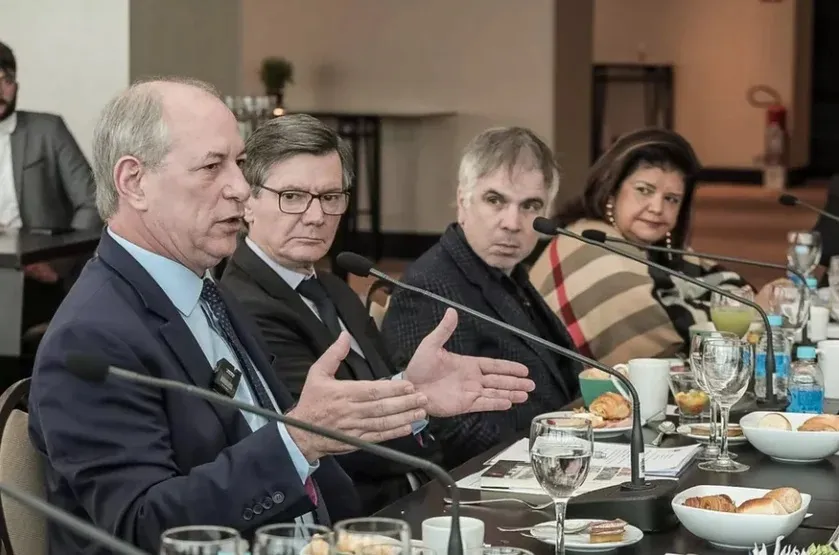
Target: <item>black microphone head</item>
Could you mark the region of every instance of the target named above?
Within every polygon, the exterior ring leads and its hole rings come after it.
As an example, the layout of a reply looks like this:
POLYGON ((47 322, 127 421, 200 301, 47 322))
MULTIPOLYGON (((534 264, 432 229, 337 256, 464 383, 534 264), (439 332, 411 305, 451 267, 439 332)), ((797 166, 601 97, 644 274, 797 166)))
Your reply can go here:
POLYGON ((607 239, 607 234, 603 231, 592 229, 587 229, 589 230, 584 230, 581 234, 584 238, 601 243, 605 243, 607 239))
POLYGON ((360 277, 365 277, 369 276, 370 272, 374 265, 369 259, 353 252, 346 251, 338 254, 336 260, 338 266, 351 273, 360 277))
POLYGON ((786 206, 794 206, 798 204, 800 200, 796 196, 788 194, 781 194, 778 199, 779 203, 786 206))
POLYGON ((538 217, 534 219, 534 220, 532 225, 533 229, 542 234, 552 236, 557 235, 557 227, 556 223, 549 219, 544 217, 538 217))
POLYGON ((79 352, 71 353, 67 358, 67 368, 75 375, 87 381, 99 382, 103 382, 106 378, 109 372, 109 365, 102 359, 94 355, 79 352))

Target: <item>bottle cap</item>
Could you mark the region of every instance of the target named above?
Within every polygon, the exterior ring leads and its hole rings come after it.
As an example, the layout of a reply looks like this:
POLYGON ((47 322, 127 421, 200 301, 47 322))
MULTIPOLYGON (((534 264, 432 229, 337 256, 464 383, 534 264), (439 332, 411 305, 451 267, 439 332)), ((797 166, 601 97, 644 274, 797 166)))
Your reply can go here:
POLYGON ((773 327, 778 326, 782 326, 783 324, 783 316, 775 314, 770 314, 769 316, 768 314, 768 319, 769 325, 773 327))
POLYGON ((806 284, 809 289, 816 289, 818 286, 818 282, 816 278, 812 277, 808 277, 806 280, 806 284))
POLYGON ((797 354, 797 358, 802 359, 807 359, 814 360, 816 357, 816 348, 812 346, 799 346, 796 353, 797 354))

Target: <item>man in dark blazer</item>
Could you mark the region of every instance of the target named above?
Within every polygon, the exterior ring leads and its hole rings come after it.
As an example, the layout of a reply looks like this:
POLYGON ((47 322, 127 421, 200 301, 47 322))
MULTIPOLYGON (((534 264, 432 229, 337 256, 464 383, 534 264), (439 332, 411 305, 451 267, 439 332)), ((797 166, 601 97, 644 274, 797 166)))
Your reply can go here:
MULTIPOLYGON (((521 263, 534 247, 538 238, 531 225, 535 217, 543 214, 555 195, 558 185, 558 171, 552 153, 545 143, 529 130, 514 127, 491 129, 479 135, 468 146, 461 161, 457 197, 458 223, 450 225, 438 243, 408 267, 402 279, 407 283, 436 293, 570 349, 575 348, 566 329, 545 303, 529 281, 527 272, 521 263)), ((512 360, 528 366, 536 387, 527 402, 503 413, 484 413, 430 420, 431 431, 444 446, 447 466, 453 467, 493 446, 509 435, 526 433, 533 417, 541 413, 558 410, 578 396, 578 364, 496 326, 465 316, 445 347, 453 352, 512 360)), ((398 288, 391 298, 382 326, 383 335, 391 348, 395 349, 397 363, 405 360, 444 312, 443 304, 398 288)))
MULTIPOLYGON (((345 445, 249 413, 216 405, 192 396, 109 378, 105 383, 91 383, 74 376, 66 361, 78 351, 135 372, 208 388, 248 404, 287 413, 292 417, 378 442, 411 434, 414 422, 425 420, 427 399, 407 381, 340 382, 333 377, 350 346, 345 333, 312 365, 297 404, 274 374, 259 332, 232 297, 213 281, 209 269, 234 252, 249 188, 240 171, 244 148, 236 120, 210 85, 196 81, 171 79, 136 84, 110 102, 103 111, 95 135, 98 209, 108 223, 96 256, 86 267, 52 321, 36 358, 30 393, 30 435, 34 446, 44 457, 48 501, 149 552, 158 552, 161 534, 168 528, 187 525, 219 525, 235 528, 247 538, 261 525, 280 522, 323 523, 362 514, 353 483, 331 456, 352 450, 345 445)), ((49 525, 50 554, 104 554, 108 551, 57 526, 49 525)))
MULTIPOLYGON (((274 357, 273 368, 295 396, 299 395, 314 362, 344 330, 350 333, 351 349, 335 376, 344 380, 380 380, 403 379, 412 382, 428 399, 427 412, 435 416, 508 409, 514 403, 523 402, 533 385, 524 366, 507 362, 452 355, 441 350, 458 321, 453 311, 441 319, 397 370, 377 329, 356 293, 342 280, 327 272, 315 272, 314 265, 325 257, 334 240, 341 216, 348 209, 351 161, 349 150, 333 129, 309 115, 290 115, 270 121, 255 131, 247 141, 244 175, 253 190, 244 212, 249 232, 226 267, 222 281, 256 320, 274 357), (427 352, 434 352, 435 363, 430 367, 423 364, 427 352)), ((373 466, 357 454, 339 456, 339 462, 356 483, 366 510, 374 511, 410 492, 424 478, 415 469, 383 461, 373 466)), ((437 444, 424 431, 415 438, 394 439, 390 446, 423 457, 438 458, 437 444)))
MULTIPOLYGON (((17 66, 13 51, 0 41, 0 229, 99 229, 102 224, 95 207, 93 178, 90 166, 61 117, 57 115, 16 110, 18 87, 16 76, 17 66)), ((23 269, 26 275, 23 329, 47 321, 52 315, 86 259, 73 259, 32 264, 23 269)))

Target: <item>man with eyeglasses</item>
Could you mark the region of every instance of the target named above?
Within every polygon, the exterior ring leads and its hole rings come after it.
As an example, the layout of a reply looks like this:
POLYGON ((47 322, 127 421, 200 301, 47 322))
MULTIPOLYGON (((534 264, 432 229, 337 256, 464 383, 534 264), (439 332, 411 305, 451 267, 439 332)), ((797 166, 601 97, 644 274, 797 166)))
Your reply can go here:
MULTIPOLYGON (((335 374, 338 379, 353 380, 406 379, 429 400, 425 412, 434 418, 466 413, 503 410, 525 401, 532 386, 525 367, 511 362, 449 354, 442 348, 458 324, 455 311, 446 312, 438 326, 426 336, 404 368, 398 369, 392 364, 390 354, 357 294, 343 281, 329 272, 315 272, 315 265, 326 256, 332 244, 342 215, 348 209, 351 174, 350 151, 333 130, 309 115, 289 115, 272 120, 255 131, 246 143, 243 173, 252 190, 243 214, 249 231, 227 265, 221 281, 256 320, 274 358, 272 366, 295 398, 300 395, 312 363, 346 330, 351 337, 351 350, 335 374)), ((339 462, 352 478, 367 512, 372 512, 408 493, 426 478, 413 469, 359 453, 338 456, 339 462)), ((422 422, 414 423, 414 436, 391 441, 392 448, 437 460, 442 454, 422 422)))
MULTIPOLYGON (((94 192, 95 188, 90 166, 61 117, 57 115, 16 110, 17 95, 19 87, 16 76, 17 64, 12 50, 0 41, 0 230, 33 229, 78 229, 99 228, 102 224, 95 207, 94 192)), ((61 301, 75 273, 81 266, 81 259, 33 263, 25 267, 23 330, 50 320, 61 301)))

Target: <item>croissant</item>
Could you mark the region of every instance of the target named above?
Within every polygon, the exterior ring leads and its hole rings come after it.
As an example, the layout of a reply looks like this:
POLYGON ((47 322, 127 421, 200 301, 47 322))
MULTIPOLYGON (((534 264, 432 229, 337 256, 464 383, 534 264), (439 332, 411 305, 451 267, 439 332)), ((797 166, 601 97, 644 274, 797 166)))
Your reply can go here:
POLYGON ((737 513, 737 508, 732 499, 728 495, 723 494, 719 495, 687 498, 683 504, 688 507, 696 508, 720 512, 733 513, 737 513))
POLYGON ((619 394, 612 392, 607 392, 595 399, 590 405, 589 410, 591 413, 601 417, 605 420, 621 420, 630 416, 631 412, 631 406, 629 401, 619 394))

